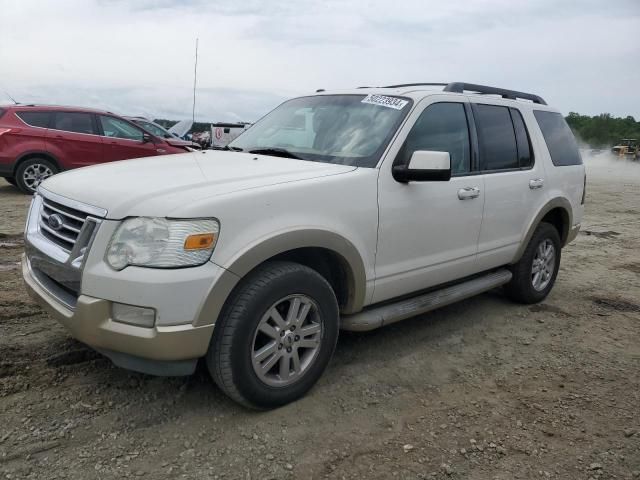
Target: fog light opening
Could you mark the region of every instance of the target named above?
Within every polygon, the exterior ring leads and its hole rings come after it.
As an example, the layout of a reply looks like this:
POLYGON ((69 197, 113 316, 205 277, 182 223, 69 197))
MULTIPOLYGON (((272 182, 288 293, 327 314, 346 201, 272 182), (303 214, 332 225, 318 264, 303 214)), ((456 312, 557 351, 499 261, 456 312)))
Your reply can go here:
POLYGON ((112 305, 112 319, 118 322, 141 327, 152 328, 155 324, 155 309, 135 306, 113 302, 112 305))

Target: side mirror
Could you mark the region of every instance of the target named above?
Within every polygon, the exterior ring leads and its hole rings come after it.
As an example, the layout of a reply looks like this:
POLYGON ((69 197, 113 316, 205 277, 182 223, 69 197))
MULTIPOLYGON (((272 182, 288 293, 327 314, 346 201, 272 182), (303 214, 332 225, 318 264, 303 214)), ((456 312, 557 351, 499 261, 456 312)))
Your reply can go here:
POLYGON ((449 181, 451 177, 451 164, 449 152, 431 151, 414 151, 408 165, 397 165, 392 168, 392 173, 395 180, 402 183, 406 183, 412 181, 449 181))
POLYGON ((143 133, 142 140, 143 143, 147 143, 152 141, 153 140, 151 135, 147 133, 143 133))

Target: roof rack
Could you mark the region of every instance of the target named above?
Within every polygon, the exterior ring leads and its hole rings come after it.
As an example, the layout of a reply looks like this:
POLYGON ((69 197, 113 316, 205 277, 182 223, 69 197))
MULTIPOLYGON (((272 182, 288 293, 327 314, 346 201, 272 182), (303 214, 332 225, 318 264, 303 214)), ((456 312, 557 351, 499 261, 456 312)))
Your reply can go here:
POLYGON ((417 86, 444 86, 443 91, 447 92, 462 93, 465 91, 470 91, 482 94, 499 95, 503 98, 515 100, 520 99, 529 100, 535 103, 543 105, 548 105, 543 98, 537 95, 523 92, 488 86, 461 82, 453 82, 449 83, 411 83, 386 86, 382 88, 397 88, 417 86))
POLYGON ((540 96, 523 92, 482 85, 458 82, 452 82, 447 85, 443 91, 461 93, 465 91, 472 91, 483 94, 490 94, 499 95, 505 98, 515 100, 519 98, 532 101, 534 103, 545 105, 547 104, 540 96))
POLYGON ((445 87, 449 85, 448 83, 409 83, 407 84, 403 84, 391 85, 383 87, 381 88, 399 88, 417 86, 445 86, 445 87))

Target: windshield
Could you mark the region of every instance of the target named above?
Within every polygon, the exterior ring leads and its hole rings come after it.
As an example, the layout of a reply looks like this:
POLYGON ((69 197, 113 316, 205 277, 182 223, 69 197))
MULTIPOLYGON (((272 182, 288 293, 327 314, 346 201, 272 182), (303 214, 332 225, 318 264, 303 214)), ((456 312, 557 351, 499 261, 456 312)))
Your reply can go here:
POLYGON ((410 100, 397 97, 377 95, 320 95, 316 96, 297 98, 284 103, 271 112, 229 144, 229 148, 300 159, 362 167, 375 167, 382 153, 402 120, 410 109, 410 100))

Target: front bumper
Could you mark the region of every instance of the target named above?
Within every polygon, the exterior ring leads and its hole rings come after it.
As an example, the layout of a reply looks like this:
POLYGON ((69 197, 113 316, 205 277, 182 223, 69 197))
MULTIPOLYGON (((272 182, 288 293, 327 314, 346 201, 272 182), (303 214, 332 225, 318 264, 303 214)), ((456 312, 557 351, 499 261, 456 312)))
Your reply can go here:
POLYGON ((27 258, 22 256, 22 271, 28 293, 38 304, 68 329, 73 337, 106 355, 117 365, 129 369, 157 375, 185 375, 193 373, 198 358, 206 355, 214 325, 196 326, 189 324, 148 328, 134 326, 114 321, 111 317, 111 301, 80 294, 73 310, 66 306, 46 290, 34 275, 27 258))

